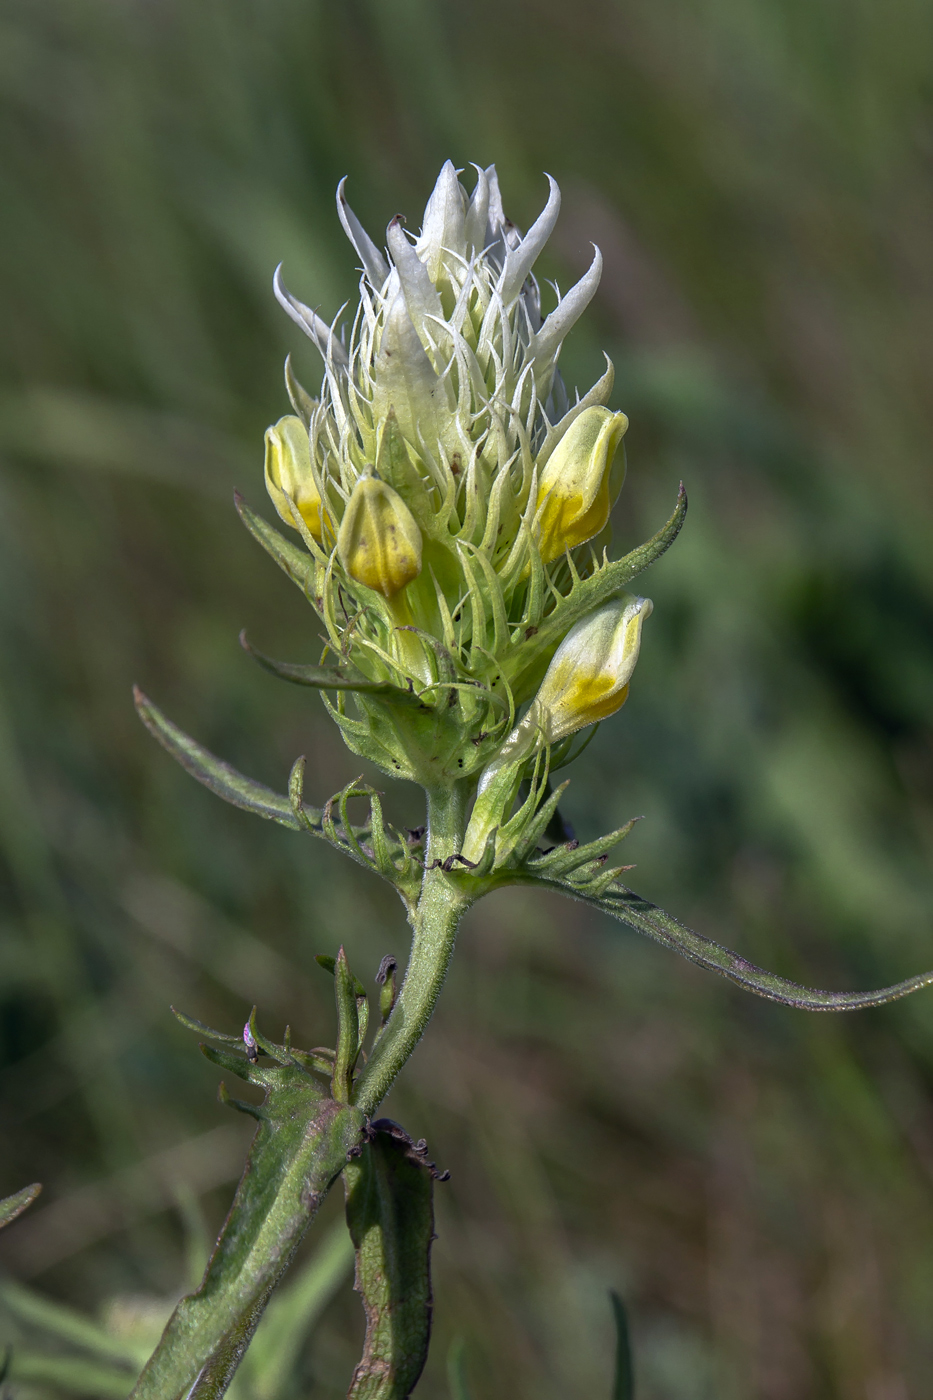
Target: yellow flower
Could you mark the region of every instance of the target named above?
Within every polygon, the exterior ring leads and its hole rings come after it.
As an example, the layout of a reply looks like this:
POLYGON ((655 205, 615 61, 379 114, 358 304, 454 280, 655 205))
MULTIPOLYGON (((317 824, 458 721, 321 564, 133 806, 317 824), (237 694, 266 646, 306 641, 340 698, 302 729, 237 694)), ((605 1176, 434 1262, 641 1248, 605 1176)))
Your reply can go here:
POLYGON ((539 483, 536 522, 542 562, 547 563, 559 557, 567 549, 583 543, 597 535, 607 523, 611 508, 621 489, 625 473, 624 450, 618 450, 628 425, 628 418, 622 413, 595 406, 587 409, 576 418, 553 451, 544 468, 539 483))
POLYGON ((323 535, 322 503, 312 470, 308 432, 300 419, 294 416, 285 416, 266 430, 265 479, 266 487, 277 512, 283 521, 294 528, 299 528, 292 509, 293 502, 312 536, 320 542, 323 535))
POLYGON ((422 562, 422 540, 419 528, 410 510, 396 491, 372 474, 358 479, 348 502, 338 534, 337 547, 340 560, 350 577, 390 599, 420 574, 422 562))

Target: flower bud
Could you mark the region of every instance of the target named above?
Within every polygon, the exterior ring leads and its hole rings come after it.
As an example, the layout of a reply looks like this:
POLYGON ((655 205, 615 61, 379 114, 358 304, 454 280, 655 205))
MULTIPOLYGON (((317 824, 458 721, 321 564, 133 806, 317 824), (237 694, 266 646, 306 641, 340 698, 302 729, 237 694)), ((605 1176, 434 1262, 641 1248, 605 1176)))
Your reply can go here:
POLYGON ((601 531, 608 521, 610 510, 621 489, 625 473, 624 451, 618 451, 629 421, 623 413, 594 406, 583 411, 574 421, 560 440, 546 463, 539 482, 536 522, 542 562, 547 563, 559 557, 565 550, 586 542, 601 531))
POLYGON ((654 608, 650 600, 629 595, 624 596, 578 622, 569 632, 555 653, 529 713, 535 712, 535 722, 550 745, 582 728, 607 718, 626 701, 630 680, 639 655, 642 623, 654 608))
POLYGON ((539 743, 555 744, 580 729, 607 718, 624 704, 639 652, 642 623, 654 608, 650 600, 627 594, 579 621, 568 633, 553 656, 534 701, 481 778, 478 792, 483 793, 493 778, 509 766, 528 759, 539 743))
POLYGON ((337 547, 340 560, 350 577, 390 599, 420 574, 422 563, 422 540, 419 528, 410 510, 396 491, 373 475, 365 475, 357 481, 346 507, 337 538, 337 547))
POLYGON ((299 528, 291 503, 296 507, 312 536, 320 542, 323 534, 322 503, 312 470, 308 432, 300 419, 294 416, 285 416, 266 430, 265 479, 266 487, 277 512, 283 521, 294 528, 299 528))

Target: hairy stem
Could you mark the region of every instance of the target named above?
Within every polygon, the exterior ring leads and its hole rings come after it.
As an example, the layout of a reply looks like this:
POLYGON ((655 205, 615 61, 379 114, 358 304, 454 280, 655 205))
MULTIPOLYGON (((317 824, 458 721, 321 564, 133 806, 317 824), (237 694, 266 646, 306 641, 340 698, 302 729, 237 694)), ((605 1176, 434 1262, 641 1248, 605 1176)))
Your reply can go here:
POLYGON ((461 851, 468 797, 465 784, 428 792, 428 825, 424 879, 419 900, 409 917, 413 932, 412 948, 403 984, 386 1028, 357 1082, 353 1101, 369 1117, 375 1111, 424 1033, 440 993, 453 952, 458 924, 469 902, 440 865, 433 865, 461 851))

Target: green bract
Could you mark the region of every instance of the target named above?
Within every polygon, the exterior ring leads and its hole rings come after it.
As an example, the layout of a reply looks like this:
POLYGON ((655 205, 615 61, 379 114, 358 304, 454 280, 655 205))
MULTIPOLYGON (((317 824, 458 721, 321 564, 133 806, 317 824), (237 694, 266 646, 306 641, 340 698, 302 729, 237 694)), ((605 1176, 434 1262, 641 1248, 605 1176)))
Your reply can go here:
POLYGON ((625 467, 620 441, 628 420, 604 407, 614 384, 612 366, 583 397, 570 402, 556 365, 563 341, 598 287, 602 261, 597 249, 588 273, 544 316, 533 267, 557 219, 561 197, 553 179, 546 207, 524 238, 504 216, 495 169, 479 170, 469 196, 448 161, 429 199, 420 236, 411 240, 397 217, 388 226, 386 255, 376 248, 338 190, 338 214, 361 263, 360 299, 347 339, 289 293, 276 272, 275 295, 322 353, 325 373, 319 399, 312 399, 286 370, 291 401, 308 434, 308 457, 293 444, 286 463, 279 445, 293 417, 270 429, 269 490, 280 516, 300 530, 310 559, 308 594, 326 627, 334 663, 418 697, 416 707, 355 693, 351 714, 342 694, 332 711, 350 748, 388 770, 431 787, 477 775, 494 759, 524 703, 530 700, 559 642, 579 619, 619 595, 636 570, 611 563, 590 542, 603 531, 625 467))

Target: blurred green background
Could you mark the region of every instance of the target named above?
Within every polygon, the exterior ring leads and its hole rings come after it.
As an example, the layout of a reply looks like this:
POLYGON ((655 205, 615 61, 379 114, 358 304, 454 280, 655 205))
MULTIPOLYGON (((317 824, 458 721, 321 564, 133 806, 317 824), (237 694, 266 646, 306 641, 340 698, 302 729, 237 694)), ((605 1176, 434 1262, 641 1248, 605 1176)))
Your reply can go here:
MULTIPOLYGON (((0 417, 0 1193, 43 1180, 42 1201, 3 1237, 0 1260, 12 1275, 98 1315, 177 1292, 195 1199, 217 1229, 250 1131, 215 1103, 216 1076, 168 1005, 231 1029, 256 1000, 271 1035, 291 1020, 299 1045, 332 1038, 332 985, 312 959, 344 942, 361 977, 408 944, 396 899, 324 847, 224 806, 180 772, 139 726, 129 700, 133 680, 212 750, 281 790, 295 755, 307 753, 310 800, 322 800, 358 772, 314 698, 262 674, 236 646, 240 627, 273 656, 313 660, 317 627, 296 592, 240 528, 229 497, 235 484, 262 510, 262 430, 288 408, 280 371, 290 348, 303 381, 317 385, 316 353, 273 302, 270 275, 282 259, 290 288, 329 317, 356 291, 355 256, 340 234, 332 196, 338 178, 374 236, 400 210, 414 227, 442 160, 497 162, 510 214, 526 227, 543 204, 547 169, 564 187, 563 219, 542 270, 565 286, 601 244, 607 269, 597 302, 564 349, 565 378, 586 387, 609 351, 618 369, 614 404, 630 414, 629 479, 615 515, 621 549, 654 532, 685 477, 692 510, 678 544, 641 584, 656 603, 629 703, 576 766, 566 813, 584 836, 644 813, 626 848, 635 889, 759 963, 821 987, 881 986, 933 965, 933 392, 933 6, 922 0, 459 0, 6 0, 0 11, 0 298, 4 307, 0 417)), ((469 917, 439 1013, 388 1108, 454 1175, 438 1193, 435 1348, 418 1395, 440 1400, 450 1340, 462 1335, 476 1400, 561 1400, 609 1394, 612 1286, 629 1302, 642 1400, 921 1400, 933 1374, 933 995, 838 1019, 761 1003, 573 904, 514 891, 485 902, 469 917)), ((363 1329, 348 1277, 310 1336, 294 1394, 325 1400, 344 1394, 363 1329)), ((416 792, 386 794, 394 819, 417 824, 416 792)))

